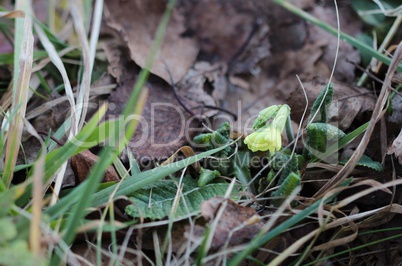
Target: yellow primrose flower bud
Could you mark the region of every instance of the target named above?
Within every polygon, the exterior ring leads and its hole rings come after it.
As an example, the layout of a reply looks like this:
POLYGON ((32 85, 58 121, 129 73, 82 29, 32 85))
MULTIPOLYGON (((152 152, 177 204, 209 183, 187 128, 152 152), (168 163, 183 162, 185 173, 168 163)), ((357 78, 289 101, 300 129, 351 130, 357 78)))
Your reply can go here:
POLYGON ((290 107, 286 104, 282 105, 281 105, 275 116, 272 121, 271 125, 276 128, 281 132, 284 130, 286 122, 290 114, 290 107))
POLYGON ((289 118, 290 112, 290 107, 285 104, 283 105, 274 105, 264 109, 259 114, 253 125, 254 130, 259 129, 245 138, 244 143, 247 144, 248 148, 254 152, 257 151, 265 151, 269 150, 272 155, 276 151, 281 149, 282 143, 281 134, 285 127, 287 119, 289 118), (267 125, 266 124, 270 118, 273 118, 271 122, 267 125))
POLYGON ((274 116, 276 112, 280 109, 281 105, 272 105, 260 111, 258 116, 254 121, 253 126, 253 130, 257 130, 265 126, 265 125, 270 118, 274 116))
POLYGON ((245 138, 244 143, 247 144, 248 148, 254 152, 257 151, 265 151, 269 150, 272 155, 276 151, 281 149, 281 131, 276 128, 277 127, 268 126, 252 133, 245 138))

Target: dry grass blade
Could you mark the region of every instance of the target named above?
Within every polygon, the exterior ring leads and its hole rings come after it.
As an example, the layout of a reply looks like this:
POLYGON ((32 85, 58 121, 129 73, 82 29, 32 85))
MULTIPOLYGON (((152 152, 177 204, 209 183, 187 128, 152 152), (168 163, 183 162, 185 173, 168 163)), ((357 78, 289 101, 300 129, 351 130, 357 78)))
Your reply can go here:
MULTIPOLYGON (((52 61, 51 60, 50 58, 46 58, 42 60, 33 67, 32 72, 40 71, 41 70, 52 61)), ((62 57, 72 51, 76 49, 78 47, 72 46, 70 46, 62 50, 58 53, 60 57, 62 57)))
MULTIPOLYGON (((7 91, 3 96, 0 101, 0 105, 2 109, 2 110, 6 111, 11 106, 12 102, 12 96, 13 92, 10 85, 10 87, 7 90, 7 91)), ((28 96, 27 100, 29 101, 33 94, 35 89, 40 85, 40 81, 38 77, 35 75, 33 76, 31 76, 29 87, 31 88, 28 92, 28 96)), ((0 118, 4 116, 4 113, 0 113, 0 118)), ((34 72, 33 68, 32 70, 32 74, 34 72)), ((9 84, 12 85, 12 84, 13 83, 9 84)))
POLYGON ((37 23, 34 26, 37 34, 41 43, 47 52, 51 61, 56 67, 60 73, 62 77, 64 84, 66 95, 70 104, 71 114, 70 113, 71 125, 70 134, 68 134, 68 138, 70 139, 77 134, 76 112, 74 95, 72 89, 70 81, 63 63, 58 53, 53 45, 50 41, 41 27, 37 23))
POLYGON ((41 251, 41 245, 42 239, 40 226, 42 213, 42 199, 44 191, 44 185, 42 179, 44 175, 45 167, 45 155, 46 147, 42 139, 38 134, 32 125, 25 119, 25 126, 27 129, 27 131, 39 141, 41 145, 41 150, 37 160, 35 163, 32 177, 33 183, 32 206, 32 219, 30 223, 30 244, 31 250, 39 256, 41 251))
MULTIPOLYGON (((10 122, 6 147, 6 154, 5 167, 3 173, 3 181, 6 186, 9 186, 13 176, 13 170, 16 163, 22 135, 23 127, 23 123, 27 105, 29 92, 29 85, 31 74, 33 59, 33 45, 32 24, 32 20, 30 16, 26 16, 24 19, 20 18, 16 18, 16 35, 15 46, 21 46, 21 48, 16 48, 15 54, 14 71, 12 110, 16 114, 10 122)), ((24 10, 29 10, 30 6, 30 2, 21 1, 17 1, 17 6, 24 10)))
POLYGON ((10 12, 6 11, 1 11, 0 13, 0 17, 3 18, 24 18, 25 16, 25 15, 24 11, 19 10, 15 10, 10 12))
MULTIPOLYGON (((64 66, 60 57, 55 48, 46 35, 41 27, 37 24, 35 24, 35 29, 38 36, 42 44, 49 55, 50 59, 59 71, 63 79, 66 95, 69 101, 71 111, 70 115, 71 123, 71 127, 68 136, 68 140, 75 136, 78 132, 78 124, 79 118, 77 118, 77 113, 76 109, 74 96, 67 72, 64 66)), ((56 181, 55 189, 51 203, 54 204, 57 200, 66 168, 68 163, 64 163, 55 177, 56 181)))
MULTIPOLYGON (((56 106, 66 101, 68 101, 68 97, 66 96, 62 96, 53 100, 45 102, 45 103, 30 111, 26 114, 26 119, 30 120, 42 114, 56 106)), ((90 96, 101 95, 110 94, 112 91, 116 86, 115 84, 111 84, 111 85, 94 88, 91 92, 90 96)))
POLYGON ((77 114, 76 118, 78 122, 78 130, 82 128, 85 118, 87 111, 87 104, 89 97, 90 85, 92 70, 92 68, 90 56, 89 45, 85 29, 83 18, 83 10, 84 10, 82 1, 70 0, 69 2, 70 8, 70 12, 72 16, 75 30, 79 39, 81 45, 83 61, 83 75, 82 81, 79 87, 77 99, 77 114))
POLYGON ((379 96, 367 129, 361 141, 353 154, 349 160, 342 169, 323 186, 314 196, 316 198, 322 197, 327 190, 337 186, 346 179, 353 170, 363 154, 367 146, 373 132, 376 124, 378 120, 382 117, 384 108, 388 100, 389 93, 389 89, 391 82, 393 76, 402 58, 402 41, 398 46, 392 61, 387 73, 379 96))
MULTIPOLYGON (((333 239, 330 241, 326 243, 319 245, 316 246, 312 248, 312 251, 326 250, 335 248, 336 247, 341 245, 345 245, 355 240, 358 234, 358 228, 356 224, 351 221, 349 223, 351 231, 352 229, 353 233, 347 236, 335 239, 333 239)), ((342 230, 346 230, 350 228, 346 228, 347 229, 340 229, 342 230)))

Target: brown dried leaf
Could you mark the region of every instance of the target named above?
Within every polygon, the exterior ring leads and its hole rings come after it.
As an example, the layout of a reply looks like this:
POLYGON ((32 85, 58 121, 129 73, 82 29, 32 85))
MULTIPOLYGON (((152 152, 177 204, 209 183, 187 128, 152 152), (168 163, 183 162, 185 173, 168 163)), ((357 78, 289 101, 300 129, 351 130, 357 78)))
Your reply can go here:
MULTIPOLYGON (((105 15, 108 27, 117 31, 120 36, 127 44, 130 50, 130 55, 137 65, 144 68, 153 42, 156 30, 165 11, 166 2, 161 0, 155 1, 119 1, 105 0, 106 10, 105 15)), ((155 74, 170 83, 170 73, 175 84, 182 78, 193 63, 198 53, 198 44, 194 39, 187 36, 182 36, 186 31, 184 17, 180 14, 178 10, 174 10, 165 33, 165 37, 151 69, 151 73, 155 74)))
MULTIPOLYGON (((192 103, 192 107, 199 108, 205 105, 210 106, 216 106, 216 101, 221 100, 223 96, 226 92, 227 86, 225 76, 226 71, 224 66, 219 64, 210 64, 210 63, 201 61, 196 63, 186 74, 183 78, 178 85, 179 91, 181 95, 187 99, 192 103), (206 90, 206 84, 205 84, 207 80, 213 84, 214 89, 211 96, 206 90)), ((214 109, 206 112, 202 114, 208 117, 216 114, 217 113, 214 109)))
MULTIPOLYGON (((202 203, 201 208, 201 213, 204 219, 213 223, 213 219, 217 218, 216 216, 222 206, 224 210, 215 228, 213 228, 214 232, 211 248, 215 250, 227 244, 230 246, 241 244, 253 238, 260 230, 263 225, 263 221, 260 221, 260 217, 253 208, 240 206, 231 200, 220 197, 214 197, 202 203)), ((199 225, 198 228, 195 232, 196 236, 202 237, 204 231, 199 225)), ((187 230, 186 237, 192 238, 187 230)))
POLYGON ((120 83, 124 74, 122 67, 122 62, 121 62, 123 55, 123 51, 121 50, 125 49, 122 45, 118 40, 112 39, 114 40, 111 40, 105 41, 101 43, 107 59, 109 63, 108 66, 108 73, 115 78, 117 83, 120 83))
MULTIPOLYGON (((139 118, 139 124, 135 133, 128 145, 135 158, 141 164, 146 164, 155 160, 166 159, 181 147, 185 145, 193 136, 192 128, 196 127, 198 121, 194 119, 190 121, 190 115, 180 106, 175 98, 173 90, 168 84, 156 78, 151 78, 148 82, 149 94, 141 115, 139 118)), ((123 66, 124 80, 109 97, 109 109, 106 115, 106 119, 112 119, 121 114, 128 98, 136 81, 137 76, 135 64, 131 63, 123 66)), ((127 154, 120 156, 123 161, 127 161, 127 154)), ((185 104, 189 106, 189 100, 182 99, 185 104)))
MULTIPOLYGON (((84 181, 88 175, 91 169, 95 164, 98 160, 100 158, 88 150, 86 150, 72 157, 70 164, 75 174, 76 180, 76 185, 84 181)), ((107 170, 101 182, 106 182, 119 181, 120 179, 114 167, 110 166, 107 170)))

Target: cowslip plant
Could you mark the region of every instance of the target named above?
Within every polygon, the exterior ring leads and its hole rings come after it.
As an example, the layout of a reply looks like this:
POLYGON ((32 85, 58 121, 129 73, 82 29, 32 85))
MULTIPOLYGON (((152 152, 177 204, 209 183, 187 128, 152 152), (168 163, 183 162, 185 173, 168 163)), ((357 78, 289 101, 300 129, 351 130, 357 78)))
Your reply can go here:
MULTIPOLYGON (((289 126, 290 116, 290 107, 287 105, 276 105, 268 107, 262 110, 254 121, 253 128, 254 132, 246 137, 244 142, 251 151, 268 151, 267 156, 270 161, 271 170, 266 179, 260 180, 260 185, 266 185, 266 188, 261 187, 257 190, 261 192, 272 187, 274 182, 279 188, 271 193, 274 198, 271 204, 278 206, 282 203, 285 197, 291 194, 294 189, 301 184, 301 178, 300 169, 305 168, 306 164, 312 162, 321 161, 329 163, 339 163, 337 151, 345 144, 345 140, 351 140, 350 134, 347 135, 337 127, 328 123, 328 115, 330 106, 332 102, 334 90, 333 84, 329 83, 320 93, 313 104, 305 131, 305 139, 302 154, 292 153, 287 149, 282 149, 282 139, 281 134, 284 129, 289 137, 292 134, 289 126), (274 177, 279 175, 279 180, 275 182, 274 177)), ((359 165, 368 167, 377 170, 382 170, 378 163, 371 160, 364 160, 359 165)))
MULTIPOLYGON (((282 147, 282 137, 281 135, 285 128, 288 136, 292 134, 290 127, 290 114, 291 108, 285 104, 283 105, 274 105, 263 109, 255 120, 253 126, 254 132, 246 137, 244 142, 252 152, 261 151, 268 151, 267 157, 273 162, 272 164, 272 169, 278 171, 282 171, 281 177, 277 183, 280 187, 270 195, 274 197, 279 197, 278 199, 274 199, 272 203, 276 206, 279 206, 283 201, 284 196, 290 195, 295 188, 299 186, 301 181, 297 157, 292 154, 287 154, 281 151, 282 147)), ((271 185, 274 180, 275 172, 271 171, 267 179, 268 185, 271 185)), ((263 190, 260 186, 260 191, 263 190)))

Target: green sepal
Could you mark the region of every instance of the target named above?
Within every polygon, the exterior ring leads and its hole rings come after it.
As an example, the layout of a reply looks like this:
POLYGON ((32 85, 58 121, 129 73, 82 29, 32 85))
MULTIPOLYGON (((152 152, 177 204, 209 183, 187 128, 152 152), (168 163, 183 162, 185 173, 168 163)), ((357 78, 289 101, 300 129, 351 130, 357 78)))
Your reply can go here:
POLYGON ((254 121, 252 129, 255 131, 265 126, 269 119, 270 119, 276 114, 280 107, 280 105, 272 105, 260 111, 258 116, 254 121))

